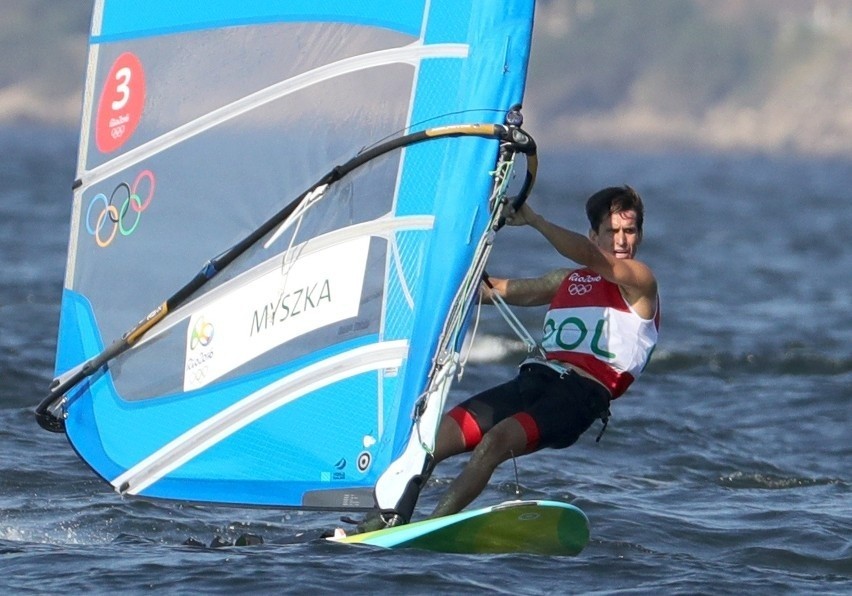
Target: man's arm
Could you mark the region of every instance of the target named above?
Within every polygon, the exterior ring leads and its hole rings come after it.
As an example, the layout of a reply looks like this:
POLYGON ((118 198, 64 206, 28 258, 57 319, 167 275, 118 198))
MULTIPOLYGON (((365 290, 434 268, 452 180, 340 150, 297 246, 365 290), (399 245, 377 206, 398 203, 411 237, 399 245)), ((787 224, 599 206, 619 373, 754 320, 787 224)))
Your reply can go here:
POLYGON ((481 286, 483 302, 487 304, 493 304, 491 297, 492 293, 496 293, 508 304, 520 306, 536 306, 549 304, 552 300, 565 276, 570 273, 571 269, 558 269, 536 278, 509 279, 489 277, 490 288, 485 282, 481 286))
POLYGON ((529 225, 541 233, 559 253, 577 263, 590 268, 608 280, 634 293, 649 297, 656 296, 656 281, 649 267, 634 259, 620 259, 601 250, 587 237, 552 223, 533 211, 528 205, 524 204, 516 213, 506 220, 512 225, 529 225))

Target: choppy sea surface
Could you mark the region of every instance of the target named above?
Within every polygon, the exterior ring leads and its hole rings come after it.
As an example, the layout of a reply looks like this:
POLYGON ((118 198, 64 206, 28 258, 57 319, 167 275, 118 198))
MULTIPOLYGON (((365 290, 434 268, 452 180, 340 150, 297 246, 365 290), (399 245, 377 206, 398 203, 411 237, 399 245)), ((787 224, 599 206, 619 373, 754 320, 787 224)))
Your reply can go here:
MULTIPOLYGON (((322 530, 338 525, 336 514, 258 509, 214 508, 120 498, 79 460, 63 436, 41 431, 32 412, 51 381, 68 231, 76 135, 48 129, 0 129, 0 587, 18 592, 306 593, 311 592, 572 594, 577 593, 852 594, 852 249, 852 159, 679 151, 644 153, 575 147, 543 152, 541 178, 531 204, 557 222, 585 231, 582 201, 598 187, 627 183, 637 188, 646 200, 646 231, 640 257, 654 267, 661 284, 663 307, 662 338, 651 365, 627 395, 613 404, 614 417, 600 443, 594 443, 597 426, 568 450, 548 450, 519 460, 517 482, 511 463, 500 467, 477 503, 486 505, 520 496, 572 501, 591 519, 592 541, 578 557, 444 555, 419 551, 382 551, 325 543, 316 539, 322 530), (208 543, 216 535, 232 540, 246 531, 264 536, 264 545, 215 549, 183 546, 189 536, 208 543)), ((485 309, 466 372, 451 394, 451 403, 514 374, 520 345, 496 313, 485 309)), ((488 271, 496 275, 534 275, 564 263, 531 229, 502 231, 488 271)), ((464 461, 443 462, 422 495, 420 512, 427 512, 464 461)), ((533 308, 518 314, 535 331, 544 312, 533 308)))

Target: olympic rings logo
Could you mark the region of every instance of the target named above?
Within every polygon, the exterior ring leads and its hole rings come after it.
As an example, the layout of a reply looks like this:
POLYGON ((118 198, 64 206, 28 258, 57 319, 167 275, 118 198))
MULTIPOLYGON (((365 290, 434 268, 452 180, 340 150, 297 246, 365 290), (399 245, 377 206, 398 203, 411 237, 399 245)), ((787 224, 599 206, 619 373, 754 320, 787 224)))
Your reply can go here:
POLYGON ((203 384, 207 376, 208 366, 205 366, 197 368, 192 372, 192 378, 196 384, 203 384))
POLYGON ((88 207, 86 215, 86 224, 87 232, 94 237, 98 246, 104 248, 110 245, 114 240, 118 232, 123 236, 129 236, 134 232, 140 221, 142 212, 146 210, 153 198, 155 187, 155 176, 150 170, 144 170, 137 175, 132 185, 122 182, 115 187, 108 198, 104 193, 100 193, 93 197, 88 207), (138 194, 139 187, 143 179, 147 179, 149 188, 144 201, 138 194), (94 206, 103 204, 92 226, 94 206), (131 211, 135 213, 135 217, 130 225, 127 224, 128 215, 131 211), (123 197, 120 208, 116 206, 115 202, 123 197), (110 231, 104 236, 105 229, 110 231))
POLYGON ((568 293, 573 296, 581 296, 587 294, 592 291, 592 285, 588 284, 571 284, 568 288, 568 293))
POLYGON ((196 323, 192 331, 190 339, 190 349, 194 350, 199 346, 206 347, 212 341, 214 333, 214 327, 212 323, 208 322, 203 319, 199 319, 196 323))

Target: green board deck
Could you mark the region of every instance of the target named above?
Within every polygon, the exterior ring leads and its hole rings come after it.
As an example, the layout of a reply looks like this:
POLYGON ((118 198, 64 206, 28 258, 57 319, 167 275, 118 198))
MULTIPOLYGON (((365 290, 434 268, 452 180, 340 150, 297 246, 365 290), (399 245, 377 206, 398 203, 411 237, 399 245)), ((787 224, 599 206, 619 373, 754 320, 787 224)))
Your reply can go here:
POLYGON ((349 544, 362 544, 388 548, 416 548, 447 553, 473 554, 528 553, 550 555, 577 555, 589 541, 589 524, 586 515, 574 505, 553 501, 510 501, 493 506, 467 511, 444 517, 424 520, 406 525, 329 540, 349 544))

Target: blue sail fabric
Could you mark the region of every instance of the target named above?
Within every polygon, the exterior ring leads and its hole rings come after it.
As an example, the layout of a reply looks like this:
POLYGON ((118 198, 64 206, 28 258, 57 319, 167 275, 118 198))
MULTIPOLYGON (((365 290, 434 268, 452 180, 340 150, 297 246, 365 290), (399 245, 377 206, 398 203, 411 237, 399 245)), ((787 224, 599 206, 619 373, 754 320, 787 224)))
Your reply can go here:
MULTIPOLYGON (((430 140, 384 154, 310 196, 286 224, 272 232, 146 334, 143 340, 67 393, 65 429, 74 448, 93 469, 122 493, 190 501, 351 510, 376 507, 375 485, 392 465, 402 466, 402 481, 420 472, 416 464, 398 463, 416 433, 434 434, 434 428, 414 427, 412 419, 435 366, 441 333, 487 230, 498 142, 493 139, 465 136, 430 140)), ((178 8, 163 0, 140 3, 108 0, 95 4, 68 262, 55 369, 60 377, 100 352, 213 257, 250 232, 334 168, 367 148, 401 133, 470 122, 499 123, 523 95, 533 16, 533 1, 435 0, 402 3, 390 10, 384 2, 185 2, 178 8)))

